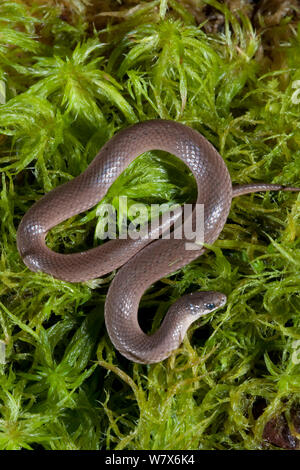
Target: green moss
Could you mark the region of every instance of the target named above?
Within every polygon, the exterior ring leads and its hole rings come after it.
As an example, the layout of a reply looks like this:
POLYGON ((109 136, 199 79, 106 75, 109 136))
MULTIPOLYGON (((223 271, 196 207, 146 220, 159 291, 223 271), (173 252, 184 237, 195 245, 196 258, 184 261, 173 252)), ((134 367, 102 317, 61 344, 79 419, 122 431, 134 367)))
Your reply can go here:
MULTIPOLYGON (((190 265, 156 284, 142 297, 141 312, 153 318, 154 330, 172 302, 185 292, 200 289, 218 290, 228 294, 227 307, 194 324, 180 349, 165 362, 147 367, 130 363, 117 354, 107 336, 103 322, 103 306, 111 277, 80 284, 59 281, 41 273, 31 273, 23 264, 16 249, 16 228, 27 209, 46 192, 81 173, 106 141, 118 130, 136 122, 157 117, 178 120, 202 132, 220 150, 235 183, 262 181, 300 185, 299 117, 300 105, 295 102, 295 81, 299 79, 300 28, 296 11, 279 14, 277 22, 270 26, 270 16, 261 10, 255 17, 251 6, 241 11, 213 0, 200 2, 155 1, 138 4, 130 9, 124 4, 111 14, 111 2, 100 15, 94 2, 79 1, 50 3, 1 1, 0 6, 0 133, 1 180, 0 339, 0 374, 0 449, 94 449, 261 449, 265 424, 283 412, 290 419, 291 410, 300 405, 300 367, 295 360, 295 341, 300 339, 299 265, 300 261, 300 199, 296 193, 255 194, 235 199, 225 228, 212 249, 190 265), (221 20, 214 33, 211 11, 221 20), (256 404, 261 400, 265 407, 257 417, 256 404), (275 37, 285 39, 277 50, 275 37), (273 43, 267 34, 270 27, 273 31, 273 43)), ((126 195, 130 201, 180 203, 194 199, 195 182, 185 167, 171 156, 151 151, 135 160, 113 185, 105 198, 117 206, 117 196, 126 195)), ((60 224, 48 234, 48 246, 62 252, 72 252, 96 244, 99 219, 96 208, 60 224)))

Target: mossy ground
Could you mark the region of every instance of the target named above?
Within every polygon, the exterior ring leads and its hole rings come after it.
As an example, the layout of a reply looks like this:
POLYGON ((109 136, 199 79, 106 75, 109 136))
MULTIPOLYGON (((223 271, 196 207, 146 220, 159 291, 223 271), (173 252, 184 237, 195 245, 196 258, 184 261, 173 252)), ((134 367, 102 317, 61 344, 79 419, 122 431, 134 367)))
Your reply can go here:
MULTIPOLYGON (((298 2, 168 0, 114 2, 85 0, 31 1, 0 1, 0 129, 1 179, 0 349, 1 359, 0 386, 0 449, 259 449, 273 446, 264 442, 263 428, 275 417, 284 416, 294 437, 300 437, 294 418, 300 399, 300 369, 295 351, 300 335, 300 226, 300 196, 296 193, 260 193, 234 199, 226 226, 212 250, 192 264, 156 284, 143 297, 140 314, 154 320, 144 325, 150 331, 156 327, 171 303, 185 292, 199 289, 223 291, 228 297, 227 307, 197 322, 190 330, 182 346, 171 358, 157 365, 145 366, 130 363, 114 351, 103 325, 103 306, 111 277, 86 283, 72 284, 29 271, 22 262, 16 249, 16 228, 27 209, 46 192, 81 173, 103 145, 116 131, 138 121, 157 117, 177 120, 197 129, 207 137, 221 153, 235 183, 262 181, 300 185, 300 138, 298 92, 300 76, 300 35, 298 2)), ((170 158, 152 151, 136 160, 115 183, 106 198, 117 205, 117 195, 127 195, 129 200, 148 202, 192 201, 196 187, 189 173, 170 158)), ((97 220, 96 209, 73 218, 52 230, 47 239, 50 248, 67 253, 96 244, 97 220)))

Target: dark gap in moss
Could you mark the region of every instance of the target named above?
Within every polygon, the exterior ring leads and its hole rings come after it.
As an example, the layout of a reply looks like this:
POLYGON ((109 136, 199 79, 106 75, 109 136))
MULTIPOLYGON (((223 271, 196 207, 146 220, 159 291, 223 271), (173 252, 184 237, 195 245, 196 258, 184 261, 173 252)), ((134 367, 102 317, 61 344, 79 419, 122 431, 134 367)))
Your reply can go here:
POLYGON ((198 329, 197 327, 194 331, 190 341, 192 346, 195 347, 203 346, 207 340, 211 335, 213 331, 213 329, 209 323, 205 323, 207 324, 201 324, 198 329))
POLYGON ((147 332, 151 331, 154 317, 155 315, 156 310, 157 309, 152 306, 142 306, 139 308, 138 317, 138 321, 142 330, 145 332, 147 332))
POLYGON ((284 327, 287 328, 295 326, 294 325, 294 323, 293 319, 289 318, 291 319, 289 319, 284 323, 284 327))
POLYGON ((267 403, 265 399, 261 397, 257 397, 254 402, 252 406, 252 414, 254 419, 256 420, 261 416, 265 409, 267 405, 267 403))

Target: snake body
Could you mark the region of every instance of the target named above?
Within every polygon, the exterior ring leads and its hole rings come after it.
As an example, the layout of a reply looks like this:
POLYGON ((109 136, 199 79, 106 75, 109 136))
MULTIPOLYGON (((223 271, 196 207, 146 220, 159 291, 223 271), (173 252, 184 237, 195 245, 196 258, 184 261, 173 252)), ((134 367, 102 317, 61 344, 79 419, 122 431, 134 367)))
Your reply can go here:
POLYGON ((140 300, 146 289, 159 279, 172 273, 198 257, 204 252, 204 248, 186 251, 186 240, 173 238, 169 240, 161 238, 154 241, 150 238, 110 240, 105 244, 83 252, 71 254, 60 254, 52 251, 45 244, 46 233, 61 222, 94 206, 104 197, 112 183, 137 156, 149 150, 164 150, 180 158, 189 168, 195 177, 198 192, 197 203, 204 204, 204 243, 211 245, 217 239, 226 221, 231 205, 232 197, 256 191, 277 190, 300 190, 296 188, 267 184, 253 184, 232 188, 231 178, 223 160, 214 147, 198 132, 182 124, 164 120, 153 120, 137 124, 119 132, 107 142, 85 171, 81 175, 49 192, 30 208, 21 221, 17 234, 18 250, 25 264, 33 271, 43 271, 59 279, 74 282, 84 281, 102 276, 121 266, 110 286, 105 305, 105 322, 111 341, 119 352, 132 361, 142 363, 158 362, 168 357, 180 344, 190 324, 201 316, 226 304, 226 295, 216 292, 198 292, 185 295, 172 305, 158 330, 152 335, 145 334, 138 324, 138 309, 140 300))

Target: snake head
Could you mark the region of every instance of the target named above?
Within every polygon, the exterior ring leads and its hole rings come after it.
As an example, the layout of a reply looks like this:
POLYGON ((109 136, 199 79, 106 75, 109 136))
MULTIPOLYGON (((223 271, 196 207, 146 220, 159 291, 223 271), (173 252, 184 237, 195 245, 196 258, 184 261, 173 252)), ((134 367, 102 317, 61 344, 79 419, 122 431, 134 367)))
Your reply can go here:
POLYGON ((194 292, 183 297, 187 303, 189 313, 194 317, 194 321, 201 316, 209 313, 225 305, 227 300, 226 295, 222 293, 214 291, 207 291, 203 292, 194 292))

